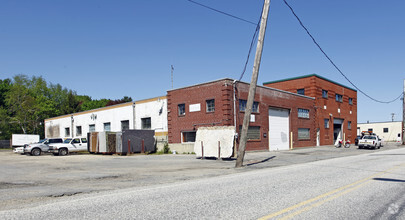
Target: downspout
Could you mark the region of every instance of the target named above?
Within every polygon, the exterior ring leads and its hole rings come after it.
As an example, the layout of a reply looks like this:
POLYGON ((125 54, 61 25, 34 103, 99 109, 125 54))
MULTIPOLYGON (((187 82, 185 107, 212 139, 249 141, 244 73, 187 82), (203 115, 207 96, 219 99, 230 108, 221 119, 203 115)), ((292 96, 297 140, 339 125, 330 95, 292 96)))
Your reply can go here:
POLYGON ((74 121, 74 118, 72 113, 71 118, 71 137, 73 138, 74 137, 73 135, 73 131, 74 123, 73 125, 74 121))
POLYGON ((136 125, 135 121, 136 123, 136 117, 135 106, 135 102, 133 102, 132 105, 133 109, 132 107, 133 113, 133 129, 137 128, 136 127, 135 125, 136 125))
POLYGON ((236 153, 237 151, 236 147, 237 131, 237 126, 236 109, 236 80, 234 80, 233 83, 233 101, 234 117, 234 129, 235 133, 234 142, 234 155, 232 156, 236 157, 236 153))
POLYGON ((236 123, 236 96, 235 92, 236 88, 236 80, 234 80, 233 83, 233 101, 234 117, 234 124, 235 134, 237 130, 236 128, 237 124, 236 123))

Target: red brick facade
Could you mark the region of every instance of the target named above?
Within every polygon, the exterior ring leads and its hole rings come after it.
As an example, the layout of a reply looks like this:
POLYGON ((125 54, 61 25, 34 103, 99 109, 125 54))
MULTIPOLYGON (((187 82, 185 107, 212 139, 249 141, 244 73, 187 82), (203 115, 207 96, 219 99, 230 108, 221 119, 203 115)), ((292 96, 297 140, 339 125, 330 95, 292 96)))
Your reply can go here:
MULTIPOLYGON (((243 122, 244 111, 239 111, 239 99, 247 100, 249 84, 238 81, 235 85, 233 80, 229 79, 215 81, 178 89, 168 91, 167 97, 168 101, 168 135, 169 143, 182 143, 182 132, 191 132, 195 131, 202 126, 234 126, 236 121, 237 134, 243 122), (215 111, 211 112, 207 112, 207 100, 215 100, 215 111), (185 105, 185 111, 183 115, 179 115, 179 105, 185 105), (234 103, 234 93, 236 98, 234 103)), ((258 86, 256 90, 255 102, 258 102, 258 112, 252 113, 255 119, 254 122, 250 122, 250 126, 260 126, 260 138, 256 140, 249 140, 247 144, 247 150, 269 150, 269 145, 268 133, 269 131, 269 108, 280 108, 289 110, 289 123, 290 130, 293 134, 293 147, 315 146, 316 142, 316 129, 314 121, 316 117, 313 98, 302 96, 292 93, 275 89, 258 86), (306 128, 310 130, 310 139, 304 140, 298 140, 298 128, 306 128), (309 109, 309 118, 298 118, 298 108, 309 109)))
POLYGON ((342 132, 344 138, 353 142, 357 134, 357 91, 314 74, 301 77, 271 82, 267 82, 263 84, 264 86, 274 88, 280 89, 294 93, 297 93, 297 90, 304 88, 305 96, 315 97, 315 103, 316 117, 315 126, 320 129, 319 133, 320 137, 320 145, 329 145, 334 144, 334 139, 336 135, 334 137, 334 120, 336 123, 339 119, 343 119, 342 132), (341 95, 342 97, 342 101, 336 101, 336 94, 341 95), (325 119, 329 120, 329 128, 325 128, 325 119), (327 92, 327 96, 323 98, 323 90, 327 92), (349 99, 351 99, 351 103, 349 103, 349 99), (351 123, 349 128, 349 122, 351 123))

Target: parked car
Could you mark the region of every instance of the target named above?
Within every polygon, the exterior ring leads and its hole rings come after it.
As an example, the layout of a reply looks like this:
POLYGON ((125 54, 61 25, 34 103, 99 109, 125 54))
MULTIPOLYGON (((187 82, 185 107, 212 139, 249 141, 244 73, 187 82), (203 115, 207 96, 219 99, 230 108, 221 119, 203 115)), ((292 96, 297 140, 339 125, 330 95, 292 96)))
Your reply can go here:
POLYGON ((45 139, 39 142, 40 143, 29 144, 24 146, 24 153, 28 153, 34 156, 38 156, 41 155, 42 152, 48 152, 50 143, 51 144, 59 143, 63 143, 63 139, 61 138, 48 138, 50 139, 45 139))
POLYGON ((376 137, 378 138, 380 145, 380 147, 383 147, 385 143, 383 139, 382 139, 378 136, 376 137))
POLYGON ((67 138, 63 143, 59 143, 53 144, 49 146, 49 152, 53 153, 55 156, 60 155, 58 156, 63 156, 67 155, 71 152, 87 152, 87 139, 85 138, 67 138))
POLYGON ((358 145, 359 140, 363 137, 359 135, 358 135, 355 139, 355 146, 359 146, 358 145))
POLYGON ((381 146, 381 142, 379 140, 378 136, 372 135, 365 135, 360 141, 359 139, 358 147, 359 149, 366 148, 379 149, 381 146))
POLYGON ((15 147, 13 150, 14 153, 17 153, 24 154, 24 147, 15 147))

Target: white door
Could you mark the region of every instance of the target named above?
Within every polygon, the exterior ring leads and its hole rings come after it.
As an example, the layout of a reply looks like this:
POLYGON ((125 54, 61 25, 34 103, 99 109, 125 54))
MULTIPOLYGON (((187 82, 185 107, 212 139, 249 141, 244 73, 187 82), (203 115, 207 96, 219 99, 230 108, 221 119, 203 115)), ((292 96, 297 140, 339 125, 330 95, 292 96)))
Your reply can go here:
POLYGON ((269 110, 269 149, 270 151, 283 150, 289 150, 289 110, 285 109, 281 109, 271 108, 269 110))

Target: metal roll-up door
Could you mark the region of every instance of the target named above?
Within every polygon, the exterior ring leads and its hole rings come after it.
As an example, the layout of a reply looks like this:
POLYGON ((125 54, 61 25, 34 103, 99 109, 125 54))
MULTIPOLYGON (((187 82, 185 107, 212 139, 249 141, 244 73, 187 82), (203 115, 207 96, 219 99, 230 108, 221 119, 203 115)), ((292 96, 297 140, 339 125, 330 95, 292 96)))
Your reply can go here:
POLYGON ((289 135, 290 131, 289 126, 289 110, 285 109, 269 108, 269 149, 270 151, 283 150, 289 150, 289 135))

